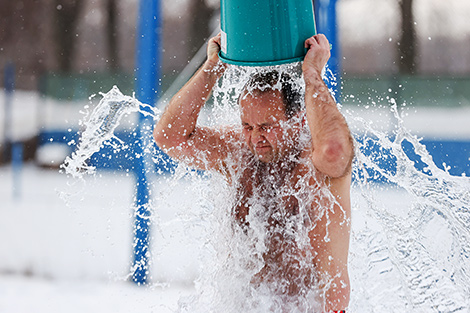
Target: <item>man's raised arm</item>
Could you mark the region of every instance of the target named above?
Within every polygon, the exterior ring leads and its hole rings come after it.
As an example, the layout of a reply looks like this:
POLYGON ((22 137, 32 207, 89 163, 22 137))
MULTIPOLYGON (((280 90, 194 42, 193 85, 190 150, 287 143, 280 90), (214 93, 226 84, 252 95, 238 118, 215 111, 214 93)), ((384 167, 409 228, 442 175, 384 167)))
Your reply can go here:
POLYGON ((316 253, 314 261, 320 280, 320 287, 323 292, 324 303, 326 312, 334 312, 346 309, 349 302, 350 291, 348 269, 347 265, 348 261, 350 230, 350 199, 351 165, 354 154, 353 140, 346 122, 329 91, 322 79, 321 73, 330 56, 329 43, 324 35, 316 35, 306 40, 305 45, 308 51, 303 64, 303 73, 306 86, 305 97, 308 124, 311 131, 313 149, 311 156, 312 162, 316 169, 324 175, 330 191, 335 199, 328 205, 317 208, 315 214, 318 218, 317 223, 310 233, 312 247, 316 253))
POLYGON ((354 154, 353 145, 353 141, 347 124, 342 114, 338 111, 336 103, 330 94, 328 89, 322 79, 321 72, 330 56, 329 44, 327 39, 324 35, 320 34, 312 37, 306 40, 305 45, 308 51, 303 64, 303 73, 306 86, 305 99, 307 114, 307 118, 312 136, 313 151, 312 152, 312 160, 315 167, 322 173, 331 178, 336 178, 344 176, 350 172, 351 162, 354 154))
POLYGON ((172 99, 154 129, 154 137, 157 144, 162 150, 170 156, 178 160, 185 160, 199 168, 207 169, 221 157, 223 146, 220 141, 221 136, 213 129, 196 127, 198 117, 201 110, 211 93, 213 87, 224 71, 225 67, 219 62, 218 53, 220 49, 220 34, 209 41, 207 51, 207 59, 203 65, 198 71, 172 99))

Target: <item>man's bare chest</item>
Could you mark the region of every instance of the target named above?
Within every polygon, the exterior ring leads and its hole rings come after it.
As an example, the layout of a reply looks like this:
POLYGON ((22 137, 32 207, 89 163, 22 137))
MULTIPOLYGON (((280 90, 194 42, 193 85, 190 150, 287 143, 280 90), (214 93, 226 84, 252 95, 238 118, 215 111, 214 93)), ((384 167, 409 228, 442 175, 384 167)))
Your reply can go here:
POLYGON ((316 183, 309 179, 307 170, 300 166, 292 166, 282 170, 273 170, 269 168, 246 168, 238 179, 236 200, 233 211, 234 216, 239 223, 243 225, 249 224, 249 214, 256 215, 250 218, 260 217, 269 227, 282 227, 292 219, 298 215, 301 209, 301 204, 303 210, 309 210, 309 206, 314 205, 313 197, 316 189, 316 183))

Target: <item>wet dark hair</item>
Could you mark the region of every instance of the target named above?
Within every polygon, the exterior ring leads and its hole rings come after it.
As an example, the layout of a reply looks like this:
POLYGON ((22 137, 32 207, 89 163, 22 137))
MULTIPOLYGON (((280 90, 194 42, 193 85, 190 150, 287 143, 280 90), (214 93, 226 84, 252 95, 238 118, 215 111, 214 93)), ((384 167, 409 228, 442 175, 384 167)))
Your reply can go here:
POLYGON ((252 92, 256 90, 261 93, 267 92, 273 90, 280 90, 285 108, 286 117, 289 119, 295 116, 302 108, 302 96, 297 85, 296 87, 294 81, 290 75, 286 73, 280 73, 275 70, 274 71, 264 72, 257 72, 250 77, 244 88, 244 91, 252 92))

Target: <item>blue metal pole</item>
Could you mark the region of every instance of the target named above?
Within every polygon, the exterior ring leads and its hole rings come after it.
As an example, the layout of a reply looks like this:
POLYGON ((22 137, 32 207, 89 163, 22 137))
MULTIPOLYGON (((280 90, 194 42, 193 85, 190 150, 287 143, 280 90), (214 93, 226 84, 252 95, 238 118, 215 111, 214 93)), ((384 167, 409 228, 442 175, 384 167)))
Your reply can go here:
MULTIPOLYGON (((139 136, 135 147, 136 160, 134 169, 136 178, 136 204, 134 238, 134 252, 133 281, 139 285, 148 283, 150 249, 149 251, 151 217, 150 206, 150 185, 148 181, 149 162, 149 158, 145 152, 145 147, 151 144, 151 132, 153 121, 151 117, 140 114, 139 118, 138 135, 139 136)), ((139 21, 137 34, 136 69, 136 96, 139 101, 151 105, 155 105, 157 98, 157 94, 159 82, 160 71, 159 57, 160 35, 160 0, 140 0, 139 21)))
POLYGON ((16 142, 12 144, 11 153, 12 161, 13 183, 13 198, 16 200, 20 200, 22 192, 21 183, 21 174, 23 166, 23 142, 16 142))
POLYGON ((328 62, 328 69, 332 72, 333 76, 332 78, 328 75, 329 78, 327 82, 328 87, 334 91, 336 99, 339 99, 340 94, 339 94, 341 82, 341 75, 340 46, 338 38, 338 29, 336 7, 337 0, 314 0, 315 17, 317 30, 317 33, 324 33, 332 46, 331 52, 331 56, 328 62))
POLYGON ((15 87, 15 68, 13 63, 9 62, 5 65, 4 74, 4 86, 5 94, 4 117, 4 134, 3 153, 2 157, 4 162, 7 162, 10 152, 12 144, 11 131, 12 107, 12 100, 13 94, 15 87))

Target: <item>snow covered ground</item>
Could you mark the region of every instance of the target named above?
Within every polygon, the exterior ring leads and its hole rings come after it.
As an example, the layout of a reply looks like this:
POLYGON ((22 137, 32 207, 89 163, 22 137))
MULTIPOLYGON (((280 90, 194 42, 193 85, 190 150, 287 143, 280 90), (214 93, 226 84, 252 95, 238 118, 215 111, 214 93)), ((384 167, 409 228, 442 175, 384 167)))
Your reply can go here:
POLYGON ((177 302, 180 296, 188 294, 190 290, 186 287, 170 288, 147 288, 139 287, 129 283, 103 282, 98 282, 82 280, 78 281, 50 280, 35 277, 9 276, 2 275, 0 281, 0 311, 7 313, 52 313, 56 312, 79 313, 88 312, 92 313, 121 312, 164 313, 173 312, 177 307, 177 302))
MULTIPOLYGON (((20 173, 15 173, 10 166, 0 167, 0 197, 2 205, 0 211, 0 312, 14 313, 95 312, 172 312, 176 309, 179 297, 194 293, 193 281, 198 272, 198 248, 188 244, 192 241, 185 234, 183 221, 178 215, 189 207, 196 210, 197 196, 192 193, 191 182, 183 180, 179 182, 176 188, 164 177, 152 178, 155 195, 163 200, 154 206, 158 217, 158 227, 152 228, 152 248, 154 252, 151 273, 152 279, 150 287, 139 287, 129 282, 129 276, 132 257, 132 219, 134 178, 119 172, 100 171, 95 177, 87 177, 85 182, 73 180, 53 170, 46 170, 27 164, 20 173), (15 179, 19 190, 14 190, 15 179)), ((384 204, 407 205, 410 200, 403 192, 391 189, 386 189, 380 193, 384 204)))
POLYGON ((191 280, 195 278, 198 265, 194 262, 197 251, 185 245, 182 229, 175 218, 179 207, 192 204, 191 195, 185 194, 188 188, 160 188, 165 181, 155 182, 155 188, 170 195, 171 206, 166 203, 160 204, 158 211, 160 222, 159 229, 153 229, 153 250, 158 251, 154 258, 152 287, 138 287, 128 281, 132 260, 133 198, 134 178, 121 173, 105 172, 84 181, 73 181, 54 170, 42 170, 30 164, 24 167, 16 181, 20 189, 14 190, 15 174, 9 166, 0 168, 0 198, 2 204, 0 210, 0 312, 132 312, 170 312, 175 309, 180 296, 191 292, 191 280))

